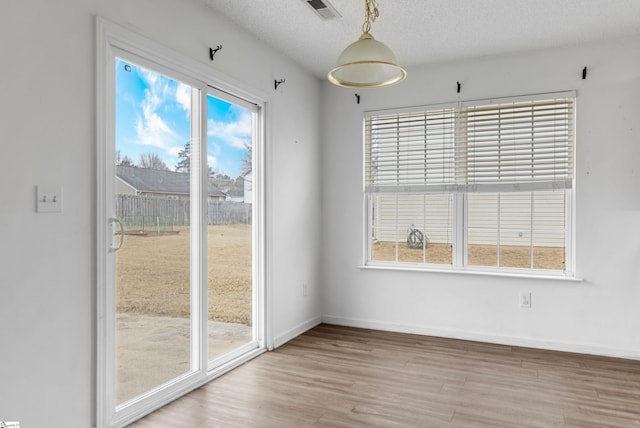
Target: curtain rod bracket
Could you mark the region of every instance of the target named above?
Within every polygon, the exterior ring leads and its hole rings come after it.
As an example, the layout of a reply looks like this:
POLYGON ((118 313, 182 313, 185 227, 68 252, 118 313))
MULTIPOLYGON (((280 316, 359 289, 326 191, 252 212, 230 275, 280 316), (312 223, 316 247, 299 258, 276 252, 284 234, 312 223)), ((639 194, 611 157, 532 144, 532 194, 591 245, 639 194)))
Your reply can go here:
POLYGON ((215 49, 211 48, 210 49, 210 60, 213 61, 214 59, 215 54, 220 50, 222 49, 222 45, 218 45, 215 49))
POLYGON ((360 104, 360 95, 356 93, 355 95, 357 103, 358 104, 360 104))
POLYGON ((279 85, 285 82, 285 79, 281 79, 279 80, 274 80, 274 89, 277 90, 279 85))
POLYGON ((582 71, 582 79, 585 80, 587 76, 587 67, 585 66, 582 71))
POLYGON ((457 81, 457 93, 460 93, 461 91, 461 85, 459 81, 457 81))

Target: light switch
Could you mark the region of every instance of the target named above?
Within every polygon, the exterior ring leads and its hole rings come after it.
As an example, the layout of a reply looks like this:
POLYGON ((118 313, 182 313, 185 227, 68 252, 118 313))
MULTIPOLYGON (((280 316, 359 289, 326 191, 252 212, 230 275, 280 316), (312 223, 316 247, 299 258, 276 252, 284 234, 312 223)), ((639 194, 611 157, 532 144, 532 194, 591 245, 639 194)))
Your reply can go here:
POLYGON ((62 212, 63 192, 62 186, 40 185, 36 187, 36 212, 62 212))

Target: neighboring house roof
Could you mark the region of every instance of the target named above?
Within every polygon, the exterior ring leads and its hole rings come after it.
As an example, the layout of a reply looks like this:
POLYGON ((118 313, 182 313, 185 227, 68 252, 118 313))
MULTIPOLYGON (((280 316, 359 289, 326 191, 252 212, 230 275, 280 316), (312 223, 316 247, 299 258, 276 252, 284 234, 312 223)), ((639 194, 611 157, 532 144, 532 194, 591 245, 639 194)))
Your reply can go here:
MULTIPOLYGON (((180 195, 189 195, 190 191, 189 180, 189 174, 187 173, 169 171, 134 167, 130 166, 116 166, 116 176, 141 193, 150 193, 180 195)), ((208 190, 208 196, 228 197, 225 193, 220 190, 213 184, 209 181, 208 190)))

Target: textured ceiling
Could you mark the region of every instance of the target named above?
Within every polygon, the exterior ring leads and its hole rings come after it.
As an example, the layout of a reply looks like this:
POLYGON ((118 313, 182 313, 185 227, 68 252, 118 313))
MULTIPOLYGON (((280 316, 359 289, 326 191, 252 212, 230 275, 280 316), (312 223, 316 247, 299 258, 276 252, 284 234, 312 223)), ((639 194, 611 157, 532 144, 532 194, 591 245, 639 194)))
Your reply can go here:
MULTIPOLYGON (((553 47, 640 33, 640 0, 377 0, 380 16, 373 25, 371 33, 394 50, 402 67, 412 67, 436 62, 553 47)), ((306 4, 306 0, 194 0, 205 4, 268 44, 285 53, 302 66, 322 79, 334 65, 340 52, 359 37, 364 17, 364 0, 328 0, 342 16, 332 20, 323 20, 306 4)))

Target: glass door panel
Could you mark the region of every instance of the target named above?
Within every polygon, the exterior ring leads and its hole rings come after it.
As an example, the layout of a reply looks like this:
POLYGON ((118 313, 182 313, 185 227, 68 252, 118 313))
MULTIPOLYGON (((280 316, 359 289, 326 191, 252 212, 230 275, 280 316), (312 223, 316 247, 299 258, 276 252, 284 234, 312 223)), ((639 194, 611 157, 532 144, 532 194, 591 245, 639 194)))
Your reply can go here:
POLYGON ((211 95, 207 96, 207 147, 209 172, 207 206, 208 240, 208 358, 211 361, 231 353, 255 340, 254 326, 253 239, 253 207, 252 150, 255 133, 255 110, 233 97, 227 94, 211 95))
POLYGON ((184 167, 185 152, 188 154, 191 128, 191 87, 155 71, 118 59, 115 63, 116 88, 115 107, 115 212, 124 233, 124 244, 116 254, 115 269, 115 364, 115 403, 121 405, 191 371, 191 346, 190 203, 191 183, 189 167, 184 167))

